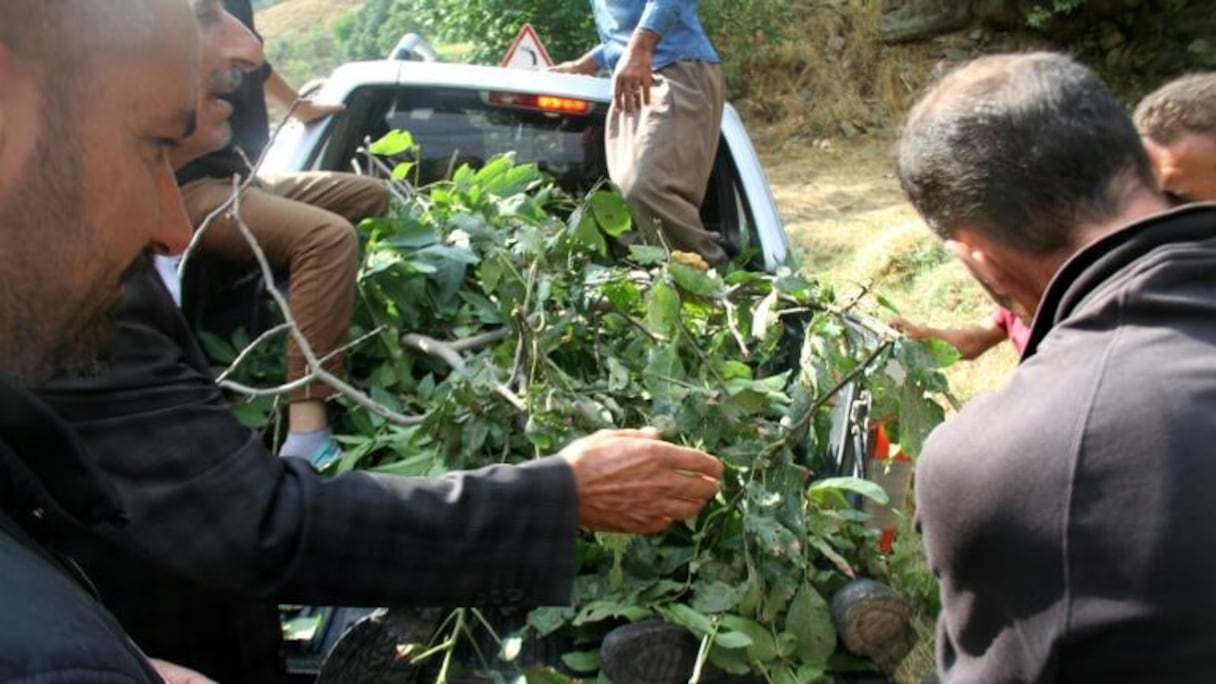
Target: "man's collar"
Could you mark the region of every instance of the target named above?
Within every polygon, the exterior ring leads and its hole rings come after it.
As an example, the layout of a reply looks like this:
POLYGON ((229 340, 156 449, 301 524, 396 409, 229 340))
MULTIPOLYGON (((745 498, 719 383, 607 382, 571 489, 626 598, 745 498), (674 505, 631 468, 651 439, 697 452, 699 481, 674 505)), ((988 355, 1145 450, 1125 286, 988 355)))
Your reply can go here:
POLYGON ((69 425, 11 377, 0 375, 0 448, 0 468, 0 476, 10 481, 0 484, 0 489, 22 485, 14 494, 23 500, 0 502, 7 509, 20 518, 30 515, 64 514, 84 524, 121 521, 124 516, 118 492, 100 470, 87 459, 82 445, 69 425), (10 510, 13 505, 31 510, 10 510), (10 451, 15 457, 6 457, 4 451, 10 451))
POLYGON ((1053 327, 1071 314, 1087 295, 1099 285, 1140 257, 1159 246, 1205 236, 1216 237, 1216 203, 1206 202, 1187 205, 1134 222, 1087 245, 1065 262, 1050 282, 1039 304, 1028 343, 1022 355, 1023 360, 1033 356, 1039 344, 1053 327))

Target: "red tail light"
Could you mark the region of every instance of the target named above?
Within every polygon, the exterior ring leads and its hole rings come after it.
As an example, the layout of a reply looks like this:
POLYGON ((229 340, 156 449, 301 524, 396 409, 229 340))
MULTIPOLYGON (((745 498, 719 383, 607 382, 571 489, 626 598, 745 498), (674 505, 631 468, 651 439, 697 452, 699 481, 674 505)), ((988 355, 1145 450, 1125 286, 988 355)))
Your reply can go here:
POLYGON ((567 114, 588 114, 591 109, 591 103, 585 100, 547 95, 538 95, 501 92, 490 92, 488 98, 489 102, 493 104, 523 108, 534 109, 542 111, 567 114))

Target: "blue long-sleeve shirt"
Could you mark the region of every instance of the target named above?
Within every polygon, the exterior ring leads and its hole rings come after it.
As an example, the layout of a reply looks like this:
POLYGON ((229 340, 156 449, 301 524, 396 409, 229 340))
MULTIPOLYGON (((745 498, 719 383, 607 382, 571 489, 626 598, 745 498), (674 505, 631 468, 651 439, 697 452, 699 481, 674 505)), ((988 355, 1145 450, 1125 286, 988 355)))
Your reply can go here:
POLYGON ((632 34, 638 27, 652 31, 660 36, 654 52, 653 67, 656 71, 679 60, 698 60, 715 63, 720 61, 698 18, 696 0, 591 0, 595 21, 601 42, 591 53, 602 69, 613 70, 628 44, 632 34))

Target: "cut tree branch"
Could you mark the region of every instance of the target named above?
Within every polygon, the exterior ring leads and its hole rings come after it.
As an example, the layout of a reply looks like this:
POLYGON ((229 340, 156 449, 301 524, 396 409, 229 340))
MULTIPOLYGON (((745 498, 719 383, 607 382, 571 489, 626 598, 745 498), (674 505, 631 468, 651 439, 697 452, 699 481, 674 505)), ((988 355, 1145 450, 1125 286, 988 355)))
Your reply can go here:
MULTIPOLYGON (((424 335, 413 333, 403 335, 401 341, 403 345, 413 348, 440 359, 455 370, 461 370, 467 365, 460 353, 460 349, 475 349, 506 338, 508 333, 506 328, 452 343, 445 343, 424 335)), ((505 399, 521 412, 527 413, 527 403, 505 385, 499 383, 494 386, 495 392, 505 399)))

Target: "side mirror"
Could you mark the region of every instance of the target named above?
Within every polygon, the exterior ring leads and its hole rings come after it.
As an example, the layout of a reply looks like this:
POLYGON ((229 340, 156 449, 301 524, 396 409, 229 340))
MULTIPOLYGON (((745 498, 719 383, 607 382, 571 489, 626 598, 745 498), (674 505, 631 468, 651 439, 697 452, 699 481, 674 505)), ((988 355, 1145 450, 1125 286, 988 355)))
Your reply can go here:
POLYGON ((418 61, 431 62, 438 61, 438 56, 432 47, 419 35, 415 33, 409 33, 401 38, 390 55, 390 59, 402 61, 418 61))

